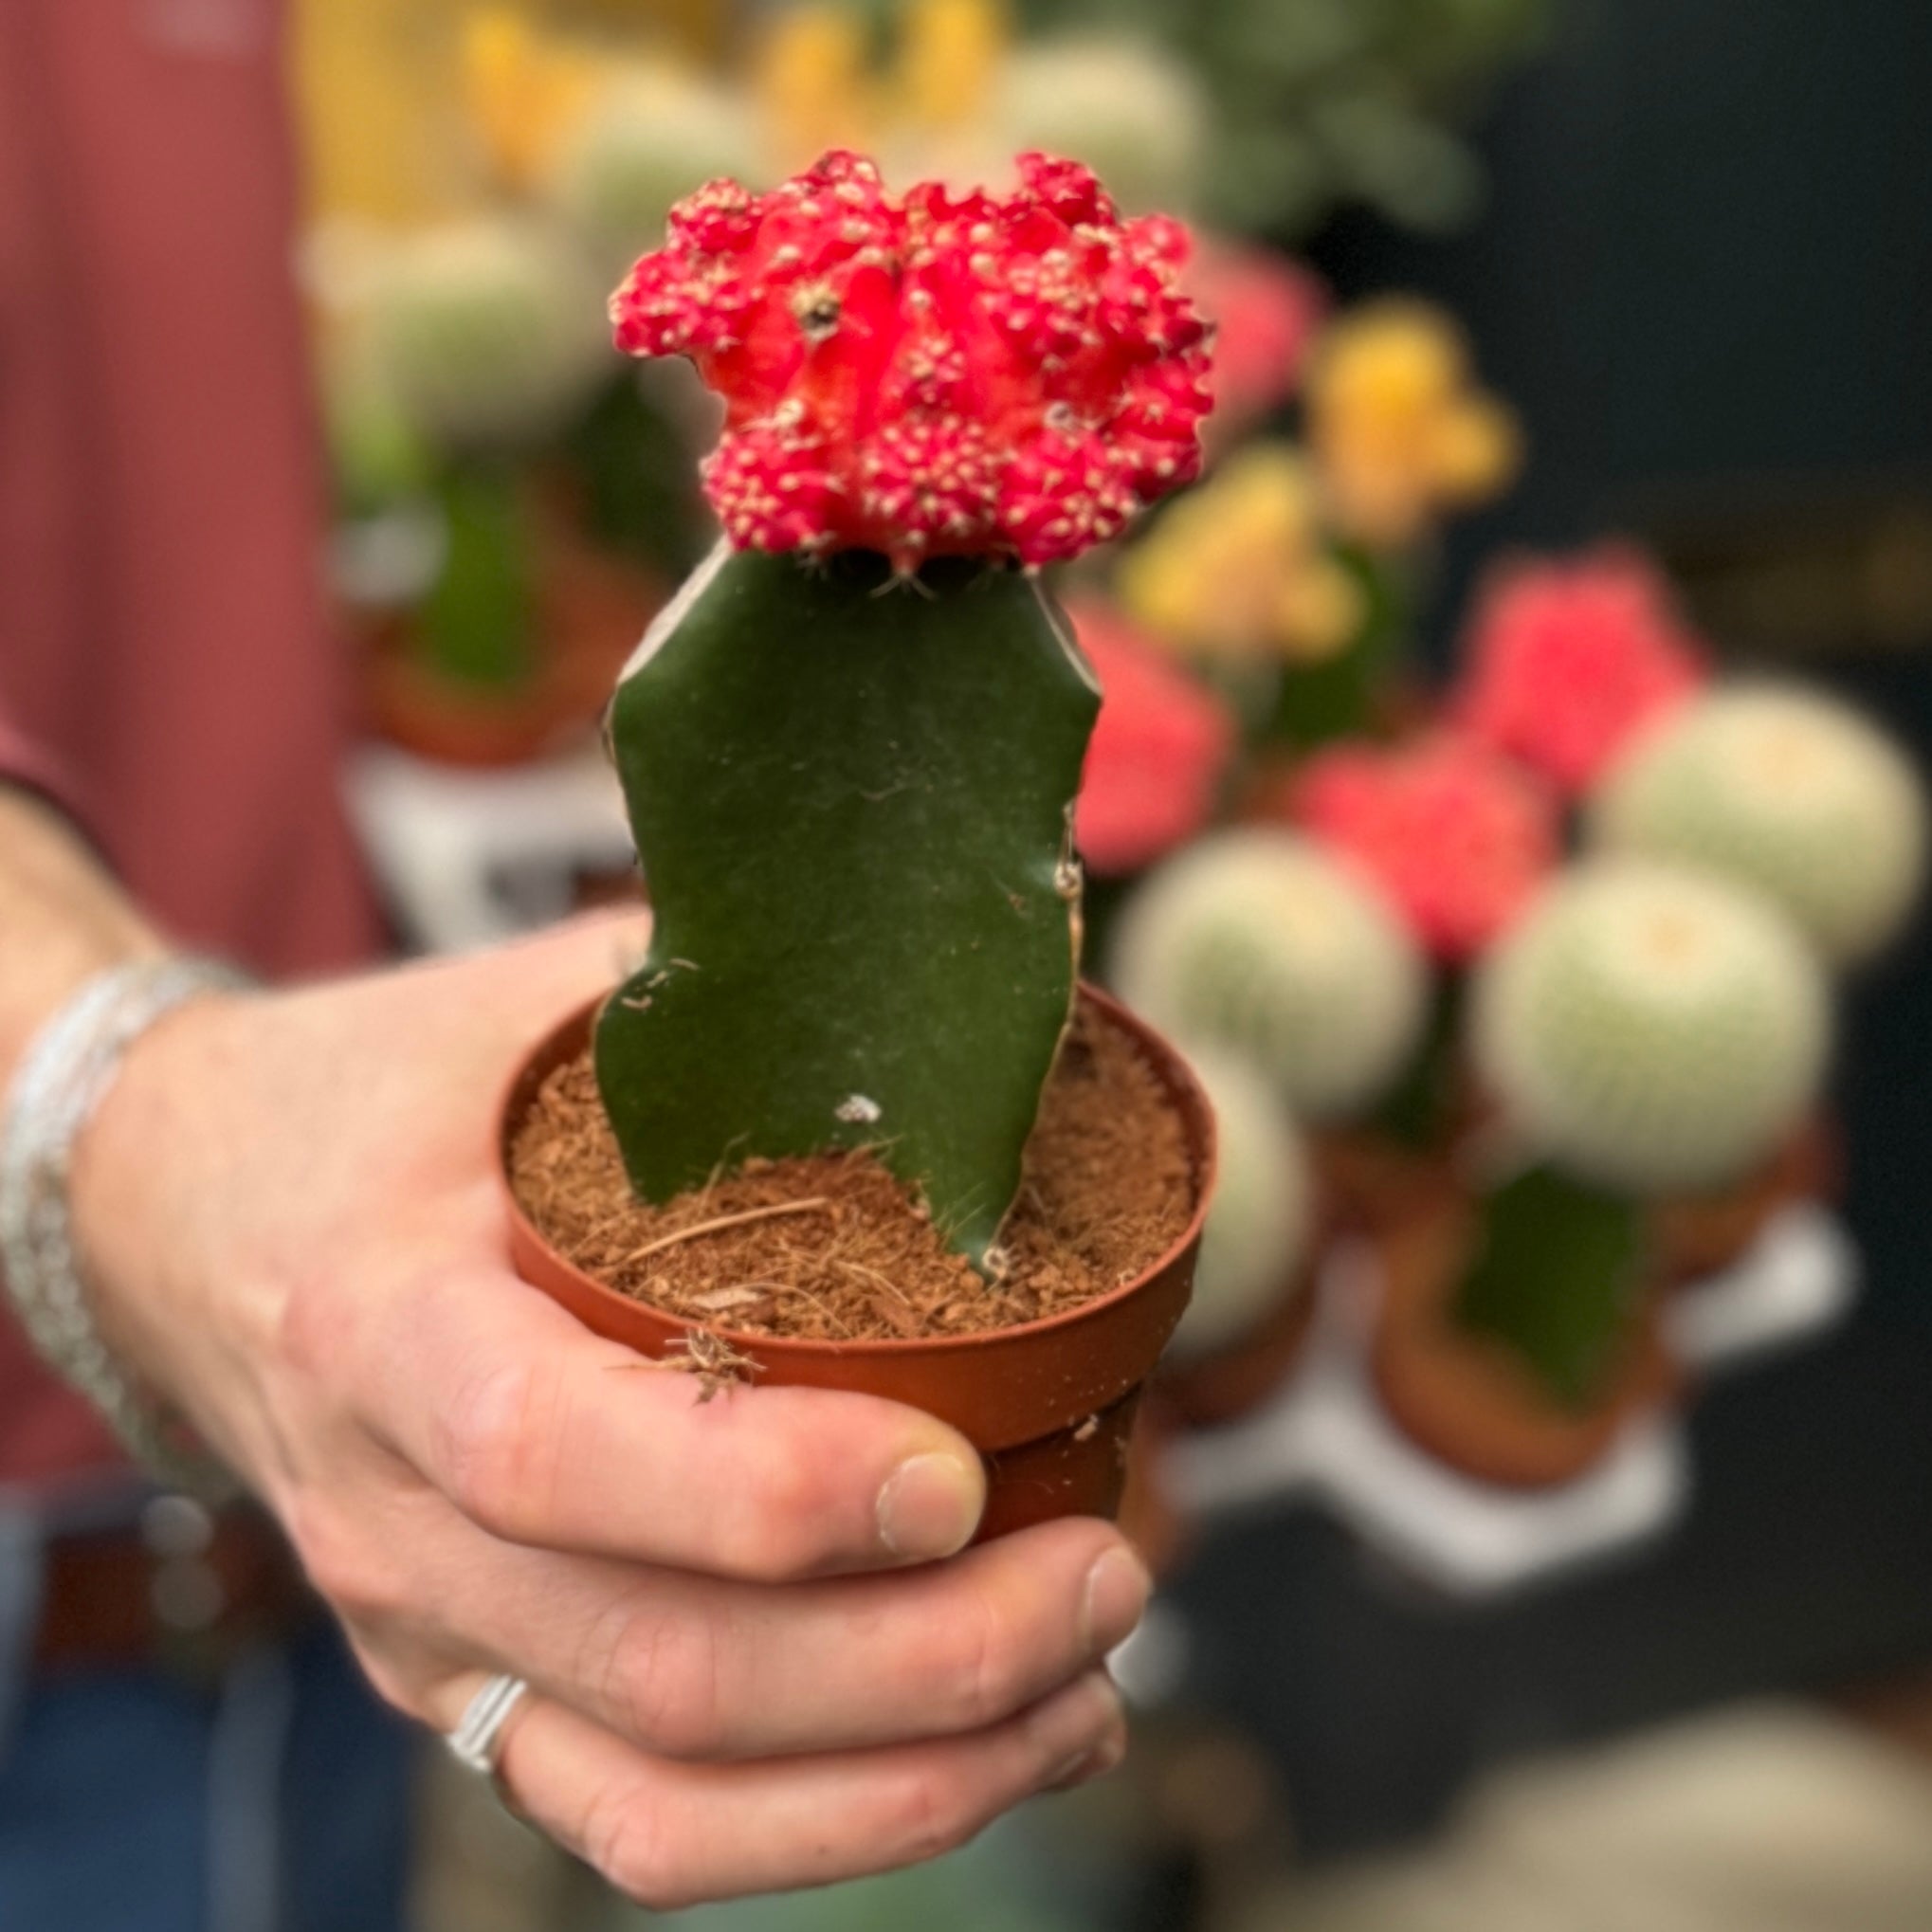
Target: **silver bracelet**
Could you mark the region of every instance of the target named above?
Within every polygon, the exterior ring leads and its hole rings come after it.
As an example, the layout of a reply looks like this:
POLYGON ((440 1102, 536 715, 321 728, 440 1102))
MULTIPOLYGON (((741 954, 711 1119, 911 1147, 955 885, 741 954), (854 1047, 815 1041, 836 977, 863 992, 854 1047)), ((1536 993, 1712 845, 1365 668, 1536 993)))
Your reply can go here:
POLYGON ((114 1356, 98 1331, 80 1267, 69 1200, 74 1152, 81 1135, 108 1092, 130 1047, 165 1015, 199 996, 248 988, 249 978, 226 963, 186 955, 114 966, 88 981, 39 1030, 19 1063, 0 1114, 0 1274, 27 1335, 49 1366, 90 1400, 137 1460, 176 1485, 205 1489, 222 1481, 210 1459, 114 1356))

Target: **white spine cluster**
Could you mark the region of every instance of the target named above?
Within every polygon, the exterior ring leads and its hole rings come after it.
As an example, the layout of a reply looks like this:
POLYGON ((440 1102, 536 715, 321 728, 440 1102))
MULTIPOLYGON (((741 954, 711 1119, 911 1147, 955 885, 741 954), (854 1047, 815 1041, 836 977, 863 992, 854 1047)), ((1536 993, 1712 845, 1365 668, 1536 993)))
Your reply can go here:
POLYGON ((1782 905, 1834 965, 1855 964, 1894 938, 1920 891, 1926 859, 1926 813, 1922 789, 1911 766, 1891 741, 1856 713, 1826 697, 1793 686, 1762 684, 1722 689, 1696 702, 1641 742, 1610 776, 1593 806, 1594 835, 1604 848, 1695 862, 1754 885, 1782 905))
POLYGON ((1221 1048, 1263 1071, 1298 1118, 1321 1121, 1351 1116, 1371 1103, 1388 1087, 1417 1043, 1426 1013, 1428 974, 1417 947, 1377 890, 1347 863, 1290 831, 1254 829, 1223 832, 1198 842, 1150 877, 1122 914, 1113 952, 1113 978, 1123 999, 1184 1043, 1221 1048))
POLYGON ((1146 43, 1129 36, 1090 33, 1039 40, 1016 49, 1004 67, 992 113, 1002 144, 1009 153, 1037 150, 1080 160, 1099 174, 1126 212, 1185 211, 1195 198, 1210 140, 1210 107, 1199 86, 1181 64, 1146 43))
POLYGON ((1683 1193, 1728 1183, 1768 1156, 1814 1100, 1825 1067, 1830 1035, 1829 993, 1821 966, 1794 926, 1764 899, 1710 874, 1642 860, 1593 860, 1553 885, 1485 964, 1474 987, 1473 1033, 1478 1067, 1514 1126, 1540 1155, 1591 1180, 1639 1194, 1683 1193))
POLYGON ((760 173, 757 137, 745 105, 698 76, 668 69, 638 73, 609 91, 559 152, 547 185, 551 198, 609 276, 623 274, 641 254, 664 245, 667 216, 675 204, 720 177, 753 182, 760 173))
POLYGON ((374 376, 412 429, 436 447, 460 448, 499 447, 539 433, 564 417, 611 361, 595 294, 574 255, 523 222, 481 218, 427 231, 399 246, 372 278, 364 318, 374 376))

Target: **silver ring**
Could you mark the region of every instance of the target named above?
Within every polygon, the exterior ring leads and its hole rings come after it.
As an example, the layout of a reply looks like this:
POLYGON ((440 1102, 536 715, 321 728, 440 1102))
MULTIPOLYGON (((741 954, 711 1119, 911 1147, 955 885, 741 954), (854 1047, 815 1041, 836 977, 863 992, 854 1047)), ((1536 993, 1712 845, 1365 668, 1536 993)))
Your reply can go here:
POLYGON ((525 1680, 503 1673, 490 1677, 472 1698, 456 1728, 446 1736, 447 1747, 461 1764, 479 1775, 494 1779, 506 1722, 531 1688, 525 1680))

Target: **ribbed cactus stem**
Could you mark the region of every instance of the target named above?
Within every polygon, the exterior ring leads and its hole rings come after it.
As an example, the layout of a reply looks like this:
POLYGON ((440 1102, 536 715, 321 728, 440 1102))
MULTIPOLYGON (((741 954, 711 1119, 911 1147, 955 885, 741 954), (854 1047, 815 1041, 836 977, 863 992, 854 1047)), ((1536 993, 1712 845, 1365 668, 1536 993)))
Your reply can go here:
POLYGON ((1458 1326, 1505 1345, 1555 1403, 1570 1410, 1588 1411, 1603 1393, 1622 1353, 1644 1285, 1644 1239, 1640 1211, 1630 1198, 1592 1187, 1545 1165, 1526 1170, 1481 1199, 1479 1241, 1452 1309, 1458 1326))
POLYGON ((1063 620, 1029 575, 998 564, 949 561, 902 582, 882 556, 850 552, 811 566, 794 556, 719 551, 655 627, 619 684, 610 733, 656 914, 649 957, 603 1012, 594 1042, 599 1083, 634 1186, 660 1201, 745 1160, 869 1145, 925 1198, 939 1226, 981 1268, 995 1267, 998 1230, 1019 1185, 1021 1155, 1075 999, 1080 882, 1070 845, 1070 813, 1100 696, 1063 620))

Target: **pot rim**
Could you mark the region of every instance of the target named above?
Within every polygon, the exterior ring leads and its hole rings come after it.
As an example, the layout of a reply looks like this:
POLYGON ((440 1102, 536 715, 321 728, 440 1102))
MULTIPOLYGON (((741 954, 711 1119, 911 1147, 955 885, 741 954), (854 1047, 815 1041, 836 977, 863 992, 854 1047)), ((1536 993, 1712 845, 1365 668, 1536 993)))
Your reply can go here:
POLYGON ((1195 1117, 1189 1145, 1194 1167, 1194 1204, 1189 1220, 1176 1238, 1117 1287, 1065 1311, 1028 1322, 954 1335, 833 1340, 758 1334, 692 1320, 615 1289, 568 1258, 528 1216, 509 1181, 508 1149, 519 1113, 519 1103, 531 1068, 553 1044, 579 1026, 592 1020, 611 994, 601 994, 551 1027, 519 1057, 497 1106, 497 1143, 512 1231, 615 1307, 654 1318, 675 1331, 707 1334, 762 1356, 832 1356, 887 1360, 969 1353, 978 1348, 1063 1334, 1117 1307, 1180 1263, 1199 1244, 1213 1197, 1219 1132, 1212 1104, 1182 1050, 1111 995, 1084 979, 1077 981, 1077 997, 1130 1036, 1167 1089, 1170 1104, 1195 1117))

